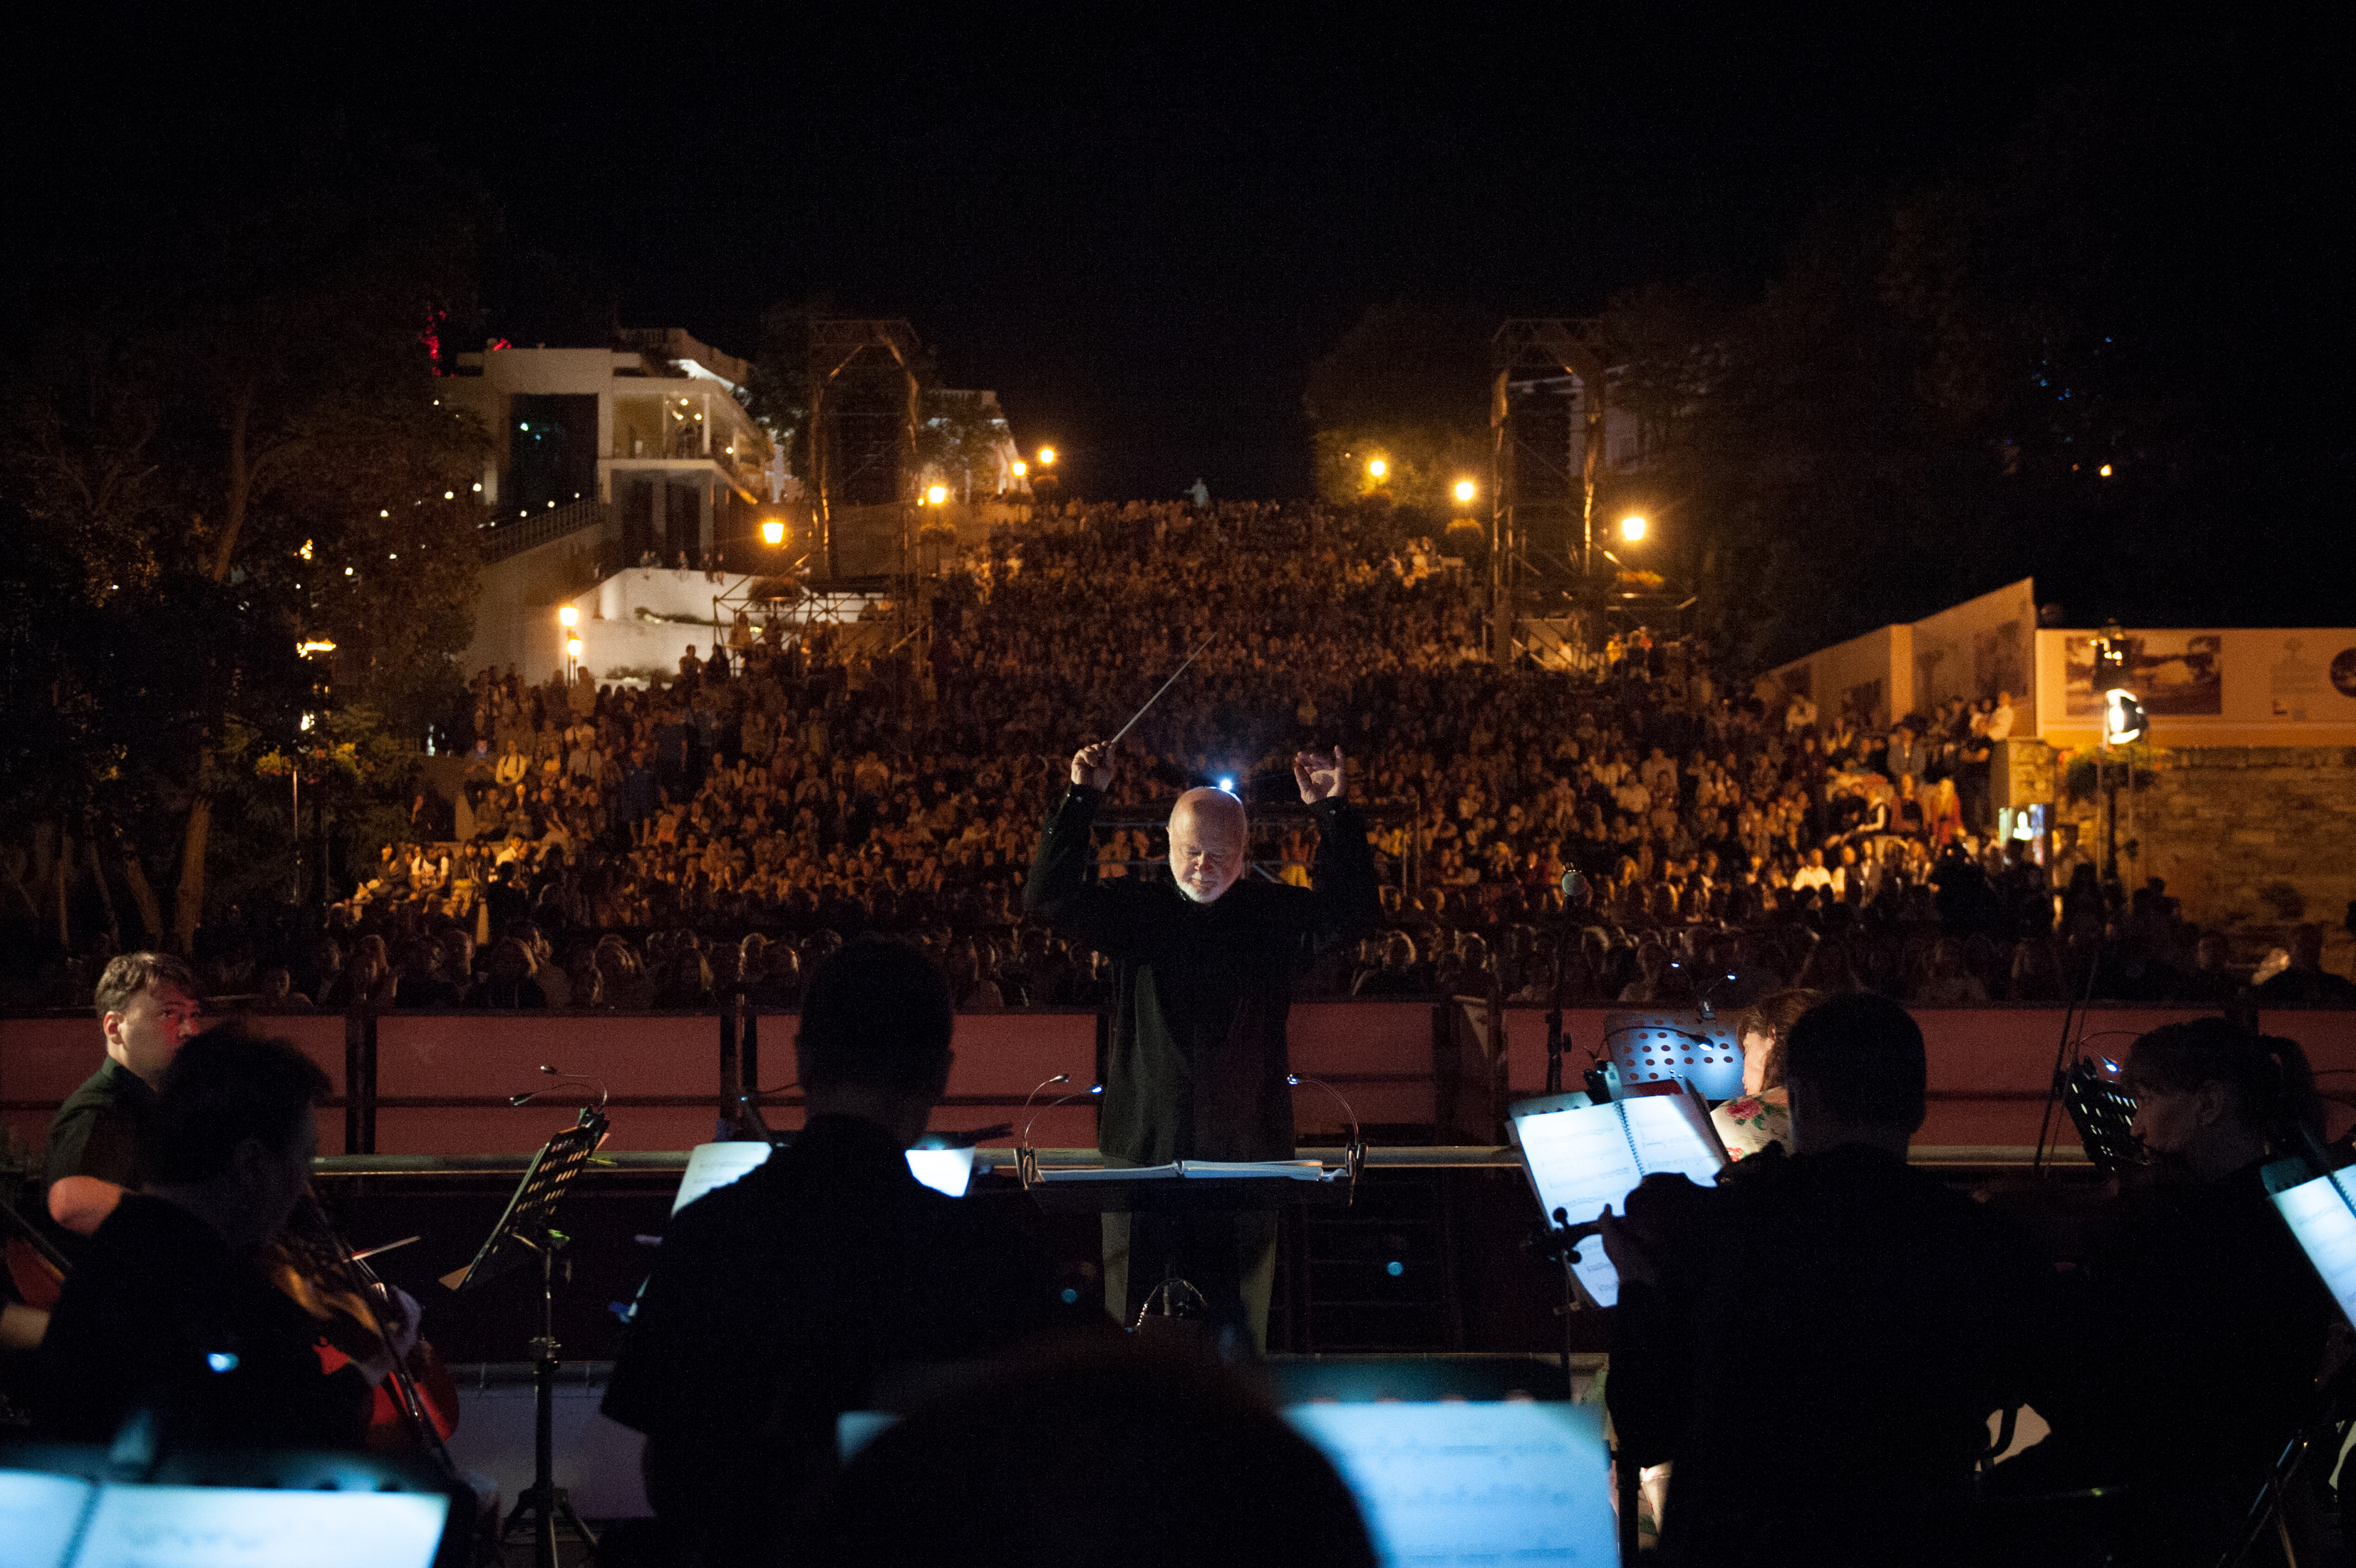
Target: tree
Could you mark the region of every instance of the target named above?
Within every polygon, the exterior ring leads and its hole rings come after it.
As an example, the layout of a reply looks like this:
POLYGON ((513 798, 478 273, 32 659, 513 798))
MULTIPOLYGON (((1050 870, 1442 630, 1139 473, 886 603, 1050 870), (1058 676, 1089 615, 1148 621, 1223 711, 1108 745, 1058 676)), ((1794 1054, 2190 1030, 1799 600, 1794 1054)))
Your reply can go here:
POLYGON ((1487 470, 1486 412, 1487 360, 1484 335, 1470 317, 1398 300, 1372 307, 1310 369, 1303 404, 1314 430, 1319 495, 1344 502, 1375 493, 1435 512, 1449 506, 1455 479, 1487 470), (1378 459, 1385 468, 1378 476, 1368 466, 1378 459))
POLYGON ((40 760, 15 753, 5 788, 27 816, 79 812, 107 822, 134 887, 176 880, 173 913, 146 922, 185 949, 204 918, 215 804, 241 789, 253 749, 237 737, 292 738, 308 690, 294 654, 298 637, 335 642, 345 695, 372 702, 401 734, 417 734, 455 684, 446 657, 467 640, 477 563, 472 498, 484 433, 437 400, 431 326, 470 305, 473 213, 419 170, 343 156, 293 169, 235 200, 157 201, 150 233, 79 233, 88 252, 58 258, 37 331, 16 343, 1 489, 19 547, 52 591, 10 599, 8 723, 45 729, 58 748, 40 760))

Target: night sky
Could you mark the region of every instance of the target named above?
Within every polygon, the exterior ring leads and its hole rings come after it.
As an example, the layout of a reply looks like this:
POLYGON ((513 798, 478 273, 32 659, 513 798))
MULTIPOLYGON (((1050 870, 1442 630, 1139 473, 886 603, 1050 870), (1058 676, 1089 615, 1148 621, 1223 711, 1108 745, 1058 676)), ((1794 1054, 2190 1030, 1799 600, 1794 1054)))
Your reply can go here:
POLYGON ((27 89, 8 104, 16 208, 70 225, 80 207, 155 177, 201 183, 238 160, 267 160, 332 128, 432 148, 494 199, 509 252, 548 251, 605 276, 628 325, 682 326, 726 350, 749 352, 764 306, 828 290, 844 313, 907 317, 951 384, 997 388, 1023 441, 1063 446, 1078 494, 1167 496, 1202 476, 1222 496, 1303 494, 1311 481, 1301 390, 1307 364, 1370 305, 1402 295, 1475 315, 1588 314, 1635 284, 1710 277, 1748 295, 1824 203, 1871 201, 1982 158, 2048 94, 2149 43, 2149 12, 1958 9, 1857 27, 1852 7, 1814 21, 1666 6, 1567 7, 1550 24, 1463 7, 1314 13, 1272 6, 1235 17, 1166 6, 1134 23, 964 6, 949 20, 896 8, 648 7, 413 9, 359 33, 314 10, 245 22, 106 8, 47 31, 19 59, 27 89))

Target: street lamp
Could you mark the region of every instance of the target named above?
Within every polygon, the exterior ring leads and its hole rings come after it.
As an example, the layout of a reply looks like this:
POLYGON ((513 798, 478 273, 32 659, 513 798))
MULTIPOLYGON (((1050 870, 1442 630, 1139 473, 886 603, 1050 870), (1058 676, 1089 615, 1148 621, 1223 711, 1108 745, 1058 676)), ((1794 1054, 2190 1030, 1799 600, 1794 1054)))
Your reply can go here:
POLYGON ((1020 478, 1027 476, 1029 467, 1027 463, 1018 459, 1012 464, 1012 470, 1013 477, 1020 478))
POLYGON ((1465 478, 1456 482, 1453 492, 1455 499, 1460 503, 1470 504, 1477 496, 1477 485, 1472 479, 1465 478))
POLYGON ((925 499, 927 504, 937 506, 945 504, 948 497, 947 486, 936 484, 926 489, 925 499))
POLYGON ((1622 538, 1631 543, 1640 542, 1645 537, 1648 525, 1646 519, 1643 515, 1632 514, 1622 519, 1620 526, 1622 538))
POLYGON ((781 545, 785 540, 786 525, 781 519, 772 518, 764 521, 761 526, 761 532, 765 543, 773 547, 781 545))
POLYGON ((1038 461, 1042 467, 1050 467, 1057 461, 1057 452, 1051 446, 1042 446, 1038 453, 1038 461))
POLYGON ((558 616, 561 626, 568 629, 574 628, 578 622, 579 613, 577 607, 572 605, 566 605, 559 607, 558 616))
POLYGON ((1384 458, 1376 457, 1369 460, 1366 466, 1368 476, 1378 482, 1387 477, 1388 470, 1388 464, 1384 458))

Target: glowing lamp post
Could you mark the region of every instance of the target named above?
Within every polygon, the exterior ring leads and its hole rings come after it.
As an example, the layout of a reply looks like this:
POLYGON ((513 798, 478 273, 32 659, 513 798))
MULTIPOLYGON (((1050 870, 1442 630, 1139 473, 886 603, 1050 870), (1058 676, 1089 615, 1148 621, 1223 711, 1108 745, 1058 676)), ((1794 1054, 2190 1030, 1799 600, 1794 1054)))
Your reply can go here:
POLYGON ((761 528, 762 538, 766 545, 773 547, 781 546, 786 537, 786 526, 782 519, 771 518, 763 521, 761 528))
POLYGON ((925 499, 927 504, 937 507, 946 504, 948 497, 947 486, 937 484, 928 488, 925 494, 925 499))
POLYGON ((1632 543, 1644 541, 1649 526, 1644 516, 1633 514, 1622 519, 1620 527, 1623 540, 1632 543))
POLYGON ((1466 478, 1458 480, 1453 489, 1454 499, 1461 504, 1471 504, 1477 497, 1477 485, 1472 479, 1466 478))

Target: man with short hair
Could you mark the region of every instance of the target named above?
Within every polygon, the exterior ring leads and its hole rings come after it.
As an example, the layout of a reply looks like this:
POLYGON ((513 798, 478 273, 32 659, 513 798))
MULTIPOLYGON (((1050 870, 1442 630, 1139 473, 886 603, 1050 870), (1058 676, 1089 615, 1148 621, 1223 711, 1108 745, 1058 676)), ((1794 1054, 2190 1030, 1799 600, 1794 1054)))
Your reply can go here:
POLYGON ((1607 1399, 1629 1463, 1676 1463, 1662 1537, 1665 1563, 1721 1564, 1948 1562, 1990 1412, 2020 1402, 2051 1323, 2051 1278, 2025 1238, 1907 1160, 1908 1143, 1924 1117, 1926 1061, 1921 1029, 1895 1001, 1865 992, 1829 998, 1801 1015, 1783 1042, 1795 1155, 1703 1190, 1678 1177, 1653 1177, 1629 1197, 1626 1219, 1604 1222, 1604 1247, 1622 1276, 1607 1399))
POLYGON ((155 1100, 155 1088, 180 1047, 202 1027, 202 1005, 197 976, 185 961, 170 954, 139 951, 119 955, 109 963, 95 989, 95 1007, 104 1040, 106 1061, 62 1103, 48 1128, 45 1163, 49 1186, 67 1176, 86 1176, 130 1188, 140 1185, 138 1126, 155 1100))
POLYGON ((836 1420, 843 1412, 874 1408, 878 1377, 895 1368, 985 1356, 1058 1320, 1053 1276, 1044 1254, 976 1198, 953 1199, 916 1183, 905 1158, 948 1083, 955 1012, 946 976, 922 951, 897 939, 862 937, 819 965, 801 1004, 795 1058, 809 1115, 802 1132, 745 1176, 691 1203, 673 1217, 623 1342, 604 1412, 647 1434, 644 1466, 648 1498, 694 1563, 770 1563, 837 1466, 836 1420))
MULTIPOLYGON (((358 1446, 365 1430, 374 1386, 391 1370, 384 1355, 326 1374, 314 1349, 318 1324, 256 1266, 254 1252, 281 1231, 305 1191, 317 1137, 313 1107, 330 1091, 325 1073, 284 1040, 255 1039, 230 1025, 189 1039, 166 1068, 140 1130, 145 1191, 123 1195, 86 1244, 52 1316, 35 1386, 37 1426, 48 1439, 106 1443, 134 1410, 153 1411, 168 1443, 188 1446, 289 1447, 358 1446)), ((397 1293, 396 1351, 414 1343, 416 1305, 397 1293)))
MULTIPOLYGON (((1171 879, 1136 877, 1092 882, 1091 822, 1112 777, 1108 744, 1093 744, 1074 756, 1068 792, 1048 821, 1023 894, 1024 908, 1075 944, 1107 954, 1117 979, 1098 1141, 1107 1160, 1150 1166, 1178 1159, 1243 1161, 1291 1158, 1296 1149, 1285 1029, 1295 972, 1313 954, 1355 939, 1381 923, 1365 818, 1345 804, 1344 757, 1302 751, 1293 757, 1294 781, 1320 832, 1311 889, 1246 879, 1248 836, 1244 804, 1229 790, 1196 788, 1181 795, 1167 820, 1171 879)), ((1125 1324, 1171 1267, 1205 1294, 1215 1318, 1264 1349, 1277 1234, 1273 1214, 1161 1218, 1135 1228, 1141 1245, 1132 1258, 1130 1215, 1105 1215, 1106 1309, 1125 1324)))

